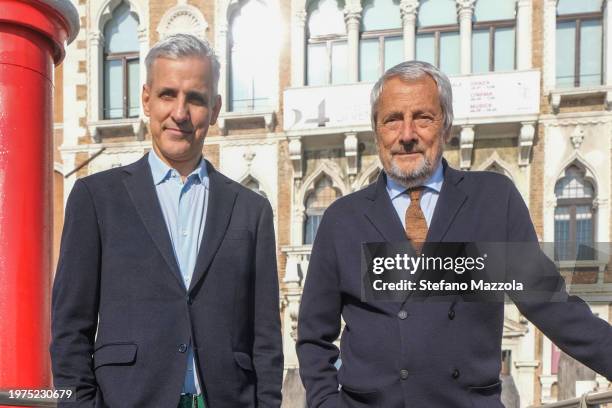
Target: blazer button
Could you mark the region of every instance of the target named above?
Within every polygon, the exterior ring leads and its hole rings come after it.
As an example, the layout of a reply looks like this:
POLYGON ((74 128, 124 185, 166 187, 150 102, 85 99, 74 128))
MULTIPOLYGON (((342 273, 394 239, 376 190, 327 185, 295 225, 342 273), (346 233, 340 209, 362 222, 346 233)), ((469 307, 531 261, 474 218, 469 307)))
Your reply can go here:
POLYGON ((451 321, 452 320, 455 318, 455 311, 451 309, 451 311, 450 309, 448 313, 448 317, 451 321))
POLYGON ((181 353, 185 353, 187 350, 187 345, 185 344, 180 344, 178 348, 178 351, 181 353))
POLYGON ((401 310, 398 314, 399 319, 403 320, 407 318, 408 314, 409 313, 405 310, 401 310))
POLYGON ((188 305, 192 305, 193 301, 192 297, 189 295, 187 295, 187 303, 188 305))
POLYGON ((408 378, 409 374, 408 370, 404 369, 403 369, 401 370, 400 371, 400 377, 402 380, 406 380, 408 378))
POLYGON ((452 374, 453 379, 458 379, 460 377, 460 373, 458 369, 455 369, 452 374))

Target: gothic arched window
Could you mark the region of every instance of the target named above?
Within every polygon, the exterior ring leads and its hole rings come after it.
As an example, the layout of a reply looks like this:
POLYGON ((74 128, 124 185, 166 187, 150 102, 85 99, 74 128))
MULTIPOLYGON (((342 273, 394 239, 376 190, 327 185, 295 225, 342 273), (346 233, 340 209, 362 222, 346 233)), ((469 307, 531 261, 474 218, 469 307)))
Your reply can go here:
POLYGON ((314 189, 306 198, 305 203, 306 211, 304 225, 304 244, 312 244, 314 241, 315 235, 325 210, 331 203, 341 196, 341 194, 337 189, 333 187, 332 180, 327 176, 322 176, 315 184, 314 189))
POLYGON ((589 260, 594 259, 593 245, 594 241, 594 210, 593 205, 595 194, 593 185, 585 177, 585 171, 577 166, 573 164, 566 169, 565 176, 555 184, 555 193, 557 200, 554 217, 555 259, 560 260, 589 260))
POLYGON ((104 119, 114 119, 138 117, 140 109, 139 44, 137 31, 139 23, 135 14, 130 11, 129 5, 124 2, 117 7, 112 14, 112 18, 104 27, 104 63, 103 72, 104 94, 104 104, 103 115, 104 119))

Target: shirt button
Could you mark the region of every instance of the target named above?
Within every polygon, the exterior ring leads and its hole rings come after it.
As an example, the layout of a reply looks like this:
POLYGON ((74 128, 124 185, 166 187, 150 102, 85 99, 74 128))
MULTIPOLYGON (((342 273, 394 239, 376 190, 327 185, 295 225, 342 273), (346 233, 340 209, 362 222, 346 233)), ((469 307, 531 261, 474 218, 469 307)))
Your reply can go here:
POLYGON ((448 317, 451 321, 452 320, 455 318, 455 311, 451 309, 448 313, 448 317))
POLYGON ((187 350, 187 345, 185 344, 180 344, 178 348, 178 351, 181 353, 185 353, 187 350))
POLYGON ((404 310, 401 310, 398 314, 399 319, 403 320, 407 318, 408 316, 408 312, 404 310))
POLYGON ((187 230, 183 230, 182 233, 183 236, 187 236, 188 235, 188 231, 187 230))
POLYGON ((458 379, 460 376, 460 371, 457 369, 455 369, 452 374, 453 379, 458 379))
POLYGON ((400 377, 402 380, 406 380, 408 378, 409 374, 408 370, 404 369, 403 369, 401 370, 400 371, 400 377))

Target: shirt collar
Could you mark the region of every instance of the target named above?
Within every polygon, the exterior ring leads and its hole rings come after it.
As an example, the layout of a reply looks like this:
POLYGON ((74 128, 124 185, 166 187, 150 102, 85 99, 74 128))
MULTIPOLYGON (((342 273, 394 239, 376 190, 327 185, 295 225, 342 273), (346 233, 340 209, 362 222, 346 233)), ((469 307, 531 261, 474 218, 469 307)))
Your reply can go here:
MULTIPOLYGON (((157 185, 161 183, 171 176, 172 172, 177 171, 171 167, 160 159, 153 148, 151 149, 148 156, 148 160, 152 173, 154 184, 157 185)), ((193 175, 196 174, 200 181, 200 182, 205 183, 208 179, 206 163, 202 156, 198 165, 187 177, 187 179, 193 175)))
MULTIPOLYGON (((423 187, 428 188, 435 191, 435 192, 440 193, 443 182, 443 169, 442 160, 440 160, 434 172, 427 181, 422 184, 423 187)), ((391 199, 392 200, 407 191, 406 187, 402 185, 390 177, 386 176, 386 185, 387 191, 391 199)))

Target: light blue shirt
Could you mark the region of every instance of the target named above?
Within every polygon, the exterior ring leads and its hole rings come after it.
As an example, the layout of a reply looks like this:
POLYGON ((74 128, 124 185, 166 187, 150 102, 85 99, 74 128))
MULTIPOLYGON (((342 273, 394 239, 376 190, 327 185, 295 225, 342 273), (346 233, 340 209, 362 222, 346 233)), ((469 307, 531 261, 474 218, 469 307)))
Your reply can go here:
MULTIPOLYGON (((209 179, 206 167, 206 162, 202 159, 194 171, 189 174, 183 182, 179 173, 161 160, 152 149, 147 157, 151 170, 157 195, 169 234, 174 252, 186 291, 190 285, 204 231, 209 193, 209 179)), ((192 344, 188 348, 188 365, 183 389, 183 393, 199 394, 201 389, 194 366, 195 362, 192 344)))
MULTIPOLYGON (((420 204, 421 209, 425 217, 428 227, 430 226, 431 222, 444 179, 443 176, 443 169, 441 161, 432 175, 423 185, 425 188, 421 195, 420 204)), ((402 224, 405 230, 405 213, 411 202, 409 195, 407 192, 407 188, 395 181, 391 177, 386 176, 387 184, 386 188, 393 205, 402 224)))

